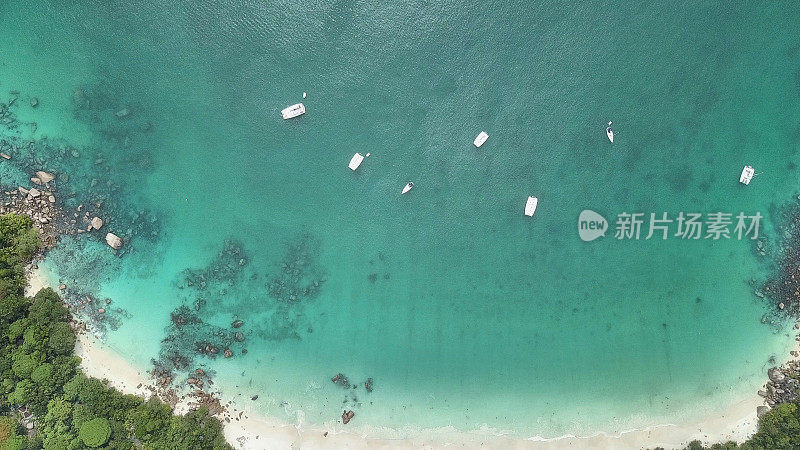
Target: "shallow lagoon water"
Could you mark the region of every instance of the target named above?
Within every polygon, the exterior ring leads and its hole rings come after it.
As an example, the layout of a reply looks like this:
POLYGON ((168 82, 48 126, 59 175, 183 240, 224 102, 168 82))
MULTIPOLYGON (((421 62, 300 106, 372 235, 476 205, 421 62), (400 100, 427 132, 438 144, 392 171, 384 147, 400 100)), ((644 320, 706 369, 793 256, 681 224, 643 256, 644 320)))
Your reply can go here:
MULTIPOLYGON (((192 366, 215 370, 215 386, 228 395, 259 396, 253 407, 283 419, 321 423, 336 419, 344 408, 357 411, 353 426, 490 428, 521 435, 587 434, 665 423, 713 409, 760 384, 771 355, 783 356, 791 340, 781 329, 758 322, 765 310, 747 281, 764 277, 768 266, 754 256, 750 242, 731 240, 616 241, 611 234, 589 244, 577 238, 577 217, 583 209, 593 209, 612 221, 620 212, 760 212, 764 215, 797 191, 798 105, 798 11, 787 5, 719 5, 665 2, 633 7, 551 2, 536 7, 493 2, 319 4, 315 2, 129 2, 111 7, 91 0, 63 5, 42 1, 9 1, 2 5, 0 89, 40 98, 39 107, 18 106, 19 120, 37 122, 36 131, 18 130, 19 135, 65 141, 82 149, 74 166, 91 172, 98 157, 110 162, 120 208, 151 213, 160 225, 157 237, 135 236, 122 259, 109 259, 103 243, 88 245, 79 256, 97 259, 97 294, 125 311, 107 342, 141 368, 151 368, 176 307, 207 301, 198 313, 206 324, 227 328, 239 317, 245 339, 231 359, 196 356, 192 366), (240 243, 247 261, 203 292, 185 285, 185 269, 205 271, 228 240, 240 243), (298 286, 318 280, 319 292, 295 302, 276 301, 267 284, 283 276, 293 245, 307 249, 298 286), (283 122, 278 110, 300 100, 306 90, 307 115, 283 122), (764 173, 746 188, 735 181, 745 163, 764 173), (339 371, 362 386, 349 392, 329 381, 339 371), (541 198, 535 218, 521 215, 528 194, 541 198), (346 166, 355 151, 372 154, 354 174, 346 166), (606 121, 613 119, 617 138, 612 146, 603 134, 606 121), (479 151, 470 144, 481 129, 491 136, 479 151), (372 376, 375 390, 364 393, 363 381, 372 376), (410 180, 417 186, 406 196, 399 191, 410 180), (113 115, 126 106, 130 117, 113 115)), ((3 183, 26 179, 3 171, 3 183)))

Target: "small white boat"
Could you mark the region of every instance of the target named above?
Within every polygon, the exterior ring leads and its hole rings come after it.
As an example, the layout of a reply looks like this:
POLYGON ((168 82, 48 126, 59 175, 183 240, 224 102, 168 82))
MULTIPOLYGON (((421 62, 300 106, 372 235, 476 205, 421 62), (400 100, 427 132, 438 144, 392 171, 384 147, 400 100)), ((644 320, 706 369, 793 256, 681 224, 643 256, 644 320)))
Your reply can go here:
POLYGON ((414 186, 413 182, 410 182, 406 185, 405 185, 402 191, 402 194, 404 194, 410 191, 414 186))
POLYGON ((746 185, 750 185, 749 184, 752 179, 754 175, 754 168, 750 166, 745 166, 740 176, 740 183, 742 183, 746 185))
POLYGON ((612 122, 610 121, 606 129, 607 136, 611 143, 613 143, 614 137, 614 135, 613 130, 611 126, 612 122))
POLYGON ((474 141, 474 145, 478 148, 479 148, 485 143, 489 136, 487 133, 482 131, 479 134, 475 139, 474 141))
POLYGON ((363 157, 360 153, 355 153, 351 159, 348 166, 351 170, 355 171, 360 165, 364 159, 364 155, 363 157))
POLYGON ((281 112, 282 116, 284 120, 293 118, 301 115, 305 113, 306 111, 303 103, 298 103, 285 108, 281 112))
POLYGON ((538 202, 538 198, 537 197, 529 196, 526 203, 524 212, 526 216, 533 216, 537 207, 538 202))

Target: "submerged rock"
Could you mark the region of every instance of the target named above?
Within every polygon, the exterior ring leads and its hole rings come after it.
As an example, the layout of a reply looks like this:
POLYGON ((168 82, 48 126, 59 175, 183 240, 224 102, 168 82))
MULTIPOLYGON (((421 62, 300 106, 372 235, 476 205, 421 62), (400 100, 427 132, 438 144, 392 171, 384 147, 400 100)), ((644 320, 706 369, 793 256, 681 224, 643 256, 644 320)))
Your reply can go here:
POLYGON ((116 250, 120 248, 121 248, 122 244, 123 244, 122 239, 118 236, 112 233, 107 233, 105 239, 108 245, 115 249, 116 250))
POLYGON ((39 104, 39 99, 36 97, 32 97, 30 100, 30 106, 34 108, 36 108, 39 104))
POLYGON ((51 174, 47 172, 41 171, 37 171, 36 173, 36 177, 43 183, 48 183, 54 180, 55 177, 51 174))

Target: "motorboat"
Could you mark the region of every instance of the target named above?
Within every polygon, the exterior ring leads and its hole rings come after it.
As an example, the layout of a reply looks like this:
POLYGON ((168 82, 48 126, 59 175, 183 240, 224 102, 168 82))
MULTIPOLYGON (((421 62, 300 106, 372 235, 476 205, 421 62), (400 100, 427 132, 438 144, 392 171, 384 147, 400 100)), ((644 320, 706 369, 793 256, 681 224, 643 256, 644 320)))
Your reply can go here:
POLYGON ((486 132, 482 131, 481 131, 474 141, 474 145, 478 148, 479 148, 485 143, 489 136, 486 132))
POLYGON ((300 116, 306 112, 305 107, 302 103, 298 103, 285 108, 281 112, 282 116, 284 120, 289 119, 300 116))
POLYGON ((359 153, 355 153, 351 159, 348 166, 351 170, 355 171, 360 165, 364 159, 364 156, 359 153))
POLYGON ((610 121, 607 126, 606 131, 607 136, 611 143, 613 143, 614 139, 614 133, 612 127, 611 128, 612 122, 610 121))
POLYGON ((537 197, 529 196, 526 203, 524 212, 526 216, 533 216, 537 207, 538 202, 538 198, 537 197))
POLYGON ((410 182, 406 184, 402 190, 401 194, 404 194, 410 191, 414 186, 413 182, 410 182))

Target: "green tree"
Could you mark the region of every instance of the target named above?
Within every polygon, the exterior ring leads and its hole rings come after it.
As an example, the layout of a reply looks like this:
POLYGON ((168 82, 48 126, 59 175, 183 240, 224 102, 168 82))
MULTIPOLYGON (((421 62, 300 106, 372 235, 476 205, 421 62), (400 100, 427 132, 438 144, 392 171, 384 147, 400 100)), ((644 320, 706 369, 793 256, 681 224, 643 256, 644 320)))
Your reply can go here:
POLYGON ((46 326, 65 319, 67 314, 67 310, 61 301, 59 296, 50 288, 45 288, 36 293, 29 308, 29 318, 41 326, 46 326))
POLYGON ((36 392, 34 383, 27 378, 16 383, 14 390, 8 396, 8 403, 16 405, 25 405, 34 399, 35 392, 36 392))
POLYGON ((800 417, 797 404, 793 403, 785 403, 779 405, 760 418, 757 433, 747 442, 757 448, 774 449, 793 449, 800 448, 800 417))
POLYGON ((111 428, 107 419, 103 418, 95 418, 83 424, 80 429, 79 436, 85 445, 92 448, 98 447, 108 442, 111 432, 111 428))
POLYGON ((49 335, 48 347, 57 355, 69 355, 73 352, 76 340, 75 334, 67 322, 57 322, 52 324, 49 335))
POLYGON ((166 432, 169 426, 172 413, 168 405, 161 402, 156 397, 151 397, 149 401, 140 405, 130 412, 126 424, 136 438, 142 441, 153 444, 157 443, 161 443, 164 438, 162 435, 166 432))
POLYGON ((12 356, 13 363, 12 368, 13 371, 16 376, 22 379, 28 378, 33 371, 40 363, 41 359, 41 355, 37 352, 30 354, 20 350, 17 350, 12 356))
POLYGON ((15 321, 8 326, 6 333, 9 342, 14 343, 21 338, 26 330, 30 324, 30 320, 26 317, 24 317, 15 321))
POLYGON ((25 284, 23 266, 33 255, 40 245, 37 231, 32 228, 32 222, 30 218, 23 216, 11 214, 0 216, 0 298, 14 295, 22 296, 25 284))

